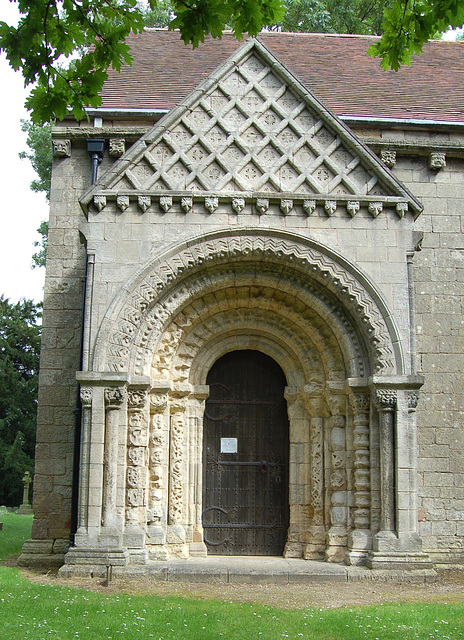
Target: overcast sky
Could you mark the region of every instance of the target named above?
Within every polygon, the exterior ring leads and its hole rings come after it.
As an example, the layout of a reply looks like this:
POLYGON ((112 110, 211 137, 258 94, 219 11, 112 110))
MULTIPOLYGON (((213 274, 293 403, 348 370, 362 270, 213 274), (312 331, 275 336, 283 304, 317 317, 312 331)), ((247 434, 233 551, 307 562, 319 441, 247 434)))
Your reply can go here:
MULTIPOLYGON (((0 212, 1 217, 0 246, 0 293, 9 298, 11 302, 16 302, 22 297, 40 302, 43 297, 44 268, 30 269, 32 255, 36 250, 32 243, 40 239, 36 231, 41 221, 48 218, 48 206, 44 194, 33 193, 28 185, 36 177, 29 160, 19 160, 18 153, 27 150, 26 135, 21 130, 21 119, 26 119, 28 114, 23 105, 28 92, 24 89, 22 77, 11 69, 3 55, 0 55, 0 86, 2 90, 1 110, 2 120, 2 148, 0 156, 0 212)), ((1 19, 11 24, 17 24, 17 13, 15 4, 3 2, 1 19)))

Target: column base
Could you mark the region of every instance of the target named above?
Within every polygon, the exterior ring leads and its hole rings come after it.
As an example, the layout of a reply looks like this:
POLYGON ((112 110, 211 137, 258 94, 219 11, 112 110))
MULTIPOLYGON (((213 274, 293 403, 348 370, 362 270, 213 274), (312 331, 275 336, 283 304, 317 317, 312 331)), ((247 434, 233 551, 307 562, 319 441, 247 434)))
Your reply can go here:
POLYGON ((64 577, 79 576, 105 577, 107 572, 107 567, 123 567, 128 566, 130 555, 128 549, 105 549, 99 548, 95 549, 87 548, 80 548, 72 547, 65 556, 65 565, 59 570, 59 574, 64 577))
POLYGON ((433 571, 433 564, 428 554, 421 552, 412 553, 402 552, 373 552, 368 555, 366 562, 366 566, 371 569, 406 570, 404 571, 419 570, 428 570, 433 571))
POLYGON ((192 542, 189 544, 189 548, 190 556, 193 557, 207 557, 207 548, 205 543, 203 542, 192 542))
POLYGON ((311 526, 308 535, 308 541, 304 547, 304 559, 311 560, 325 560, 325 554, 327 546, 327 534, 323 526, 311 526))
POLYGON ((22 548, 22 553, 18 559, 18 566, 41 569, 56 569, 62 566, 64 563, 65 554, 69 546, 69 539, 59 539, 51 540, 43 540, 33 539, 25 541, 22 548))
POLYGON ((369 529, 356 529, 351 531, 348 537, 348 547, 344 559, 345 564, 352 566, 362 566, 366 565, 366 561, 369 553, 372 548, 372 535, 369 529))
POLYGON ((422 542, 418 535, 414 533, 407 537, 398 537, 393 531, 382 531, 374 536, 372 550, 368 555, 366 565, 369 568, 374 569, 433 570, 433 564, 428 554, 422 551, 422 542))

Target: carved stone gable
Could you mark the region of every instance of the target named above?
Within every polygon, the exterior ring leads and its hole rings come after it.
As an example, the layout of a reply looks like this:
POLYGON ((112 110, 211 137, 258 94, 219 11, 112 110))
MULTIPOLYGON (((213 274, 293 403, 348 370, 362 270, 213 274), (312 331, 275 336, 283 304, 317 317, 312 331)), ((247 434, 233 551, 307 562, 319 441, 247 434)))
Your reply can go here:
POLYGON ((263 192, 277 195, 291 193, 302 201, 308 197, 331 200, 373 202, 395 206, 406 201, 418 212, 420 206, 372 153, 357 140, 353 134, 283 67, 260 42, 251 40, 244 45, 202 85, 148 133, 82 200, 85 205, 99 195, 118 197, 145 194, 178 193, 180 198, 185 192, 198 196, 213 192, 217 197, 241 193, 250 197, 263 192))

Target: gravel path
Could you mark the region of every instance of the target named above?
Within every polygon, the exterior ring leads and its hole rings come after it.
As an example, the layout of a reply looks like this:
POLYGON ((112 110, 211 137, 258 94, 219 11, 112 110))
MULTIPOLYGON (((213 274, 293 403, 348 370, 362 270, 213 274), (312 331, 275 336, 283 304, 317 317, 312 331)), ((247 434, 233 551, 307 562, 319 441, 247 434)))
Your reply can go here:
POLYGON ((250 602, 290 609, 297 608, 332 608, 358 606, 390 602, 432 602, 453 603, 464 602, 464 568, 453 568, 438 570, 438 582, 417 584, 405 582, 387 581, 383 582, 371 581, 273 585, 251 584, 198 584, 178 582, 164 582, 151 579, 138 580, 134 579, 114 579, 107 587, 103 580, 87 578, 61 578, 54 574, 43 574, 22 570, 22 575, 33 582, 76 587, 111 594, 122 592, 133 594, 145 594, 161 596, 174 596, 201 599, 212 599, 233 602, 250 602))

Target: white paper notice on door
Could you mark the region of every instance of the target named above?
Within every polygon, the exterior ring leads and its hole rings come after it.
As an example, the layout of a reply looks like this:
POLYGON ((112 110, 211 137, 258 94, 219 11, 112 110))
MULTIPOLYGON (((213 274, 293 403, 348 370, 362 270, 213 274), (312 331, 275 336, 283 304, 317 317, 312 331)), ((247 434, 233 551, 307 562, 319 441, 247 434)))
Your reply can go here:
POLYGON ((221 453, 226 454, 236 454, 238 450, 238 439, 236 438, 221 438, 221 453))

